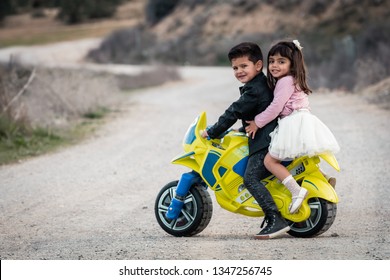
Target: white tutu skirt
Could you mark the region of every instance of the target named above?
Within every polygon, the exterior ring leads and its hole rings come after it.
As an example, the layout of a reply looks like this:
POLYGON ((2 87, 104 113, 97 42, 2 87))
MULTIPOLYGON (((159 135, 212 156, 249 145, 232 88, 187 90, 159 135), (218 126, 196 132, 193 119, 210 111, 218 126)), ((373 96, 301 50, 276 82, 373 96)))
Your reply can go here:
POLYGON ((324 153, 336 153, 341 149, 330 129, 314 115, 307 110, 298 110, 285 117, 278 120, 278 125, 272 133, 270 133, 271 139, 271 143, 269 149, 270 155, 274 158, 281 160, 290 160, 305 155, 312 156, 324 153))

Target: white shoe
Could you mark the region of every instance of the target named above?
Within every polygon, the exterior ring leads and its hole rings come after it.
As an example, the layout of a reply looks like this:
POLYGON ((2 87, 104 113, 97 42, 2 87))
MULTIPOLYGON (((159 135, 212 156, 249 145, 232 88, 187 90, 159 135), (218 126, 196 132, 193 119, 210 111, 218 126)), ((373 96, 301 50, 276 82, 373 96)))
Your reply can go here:
POLYGON ((308 193, 308 191, 304 188, 302 187, 297 196, 293 196, 292 198, 292 202, 289 207, 289 210, 291 214, 295 213, 300 207, 303 201, 306 197, 308 193))

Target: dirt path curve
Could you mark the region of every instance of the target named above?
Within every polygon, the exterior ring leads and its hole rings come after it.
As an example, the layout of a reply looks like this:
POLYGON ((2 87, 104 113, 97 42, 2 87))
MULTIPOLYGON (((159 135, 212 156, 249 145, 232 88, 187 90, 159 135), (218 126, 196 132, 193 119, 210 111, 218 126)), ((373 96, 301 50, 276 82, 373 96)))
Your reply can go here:
POLYGON ((229 68, 188 68, 181 69, 185 81, 139 91, 129 97, 129 110, 114 119, 88 140, 79 145, 17 164, 0 167, 0 259, 191 259, 195 260, 216 259, 269 259, 273 260, 304 259, 390 259, 390 205, 388 201, 390 194, 388 169, 390 165, 390 133, 388 129, 389 113, 367 103, 359 97, 342 93, 313 94, 310 99, 313 112, 323 120, 334 132, 342 148, 338 158, 342 171, 338 173, 331 171, 337 178, 337 189, 340 199, 336 221, 326 233, 316 238, 300 239, 289 237, 266 241, 252 240, 252 235, 258 232, 261 220, 241 216, 224 211, 214 202, 214 215, 209 225, 199 236, 188 238, 176 238, 168 235, 160 229, 155 219, 153 209, 155 197, 162 186, 178 177, 186 169, 170 164, 170 160, 181 151, 181 140, 188 126, 199 112, 207 111, 209 123, 213 123, 223 111, 238 95, 238 86, 229 68))

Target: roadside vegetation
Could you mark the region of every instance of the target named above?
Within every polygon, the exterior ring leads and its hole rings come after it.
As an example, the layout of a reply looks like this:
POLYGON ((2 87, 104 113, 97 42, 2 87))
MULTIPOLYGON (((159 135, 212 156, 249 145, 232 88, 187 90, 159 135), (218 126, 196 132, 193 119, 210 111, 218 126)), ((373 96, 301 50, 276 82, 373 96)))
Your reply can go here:
POLYGON ((129 95, 135 90, 163 84, 168 81, 173 81, 181 79, 174 67, 162 70, 158 67, 136 75, 117 75, 101 72, 95 72, 84 70, 71 70, 51 68, 50 69, 25 67, 16 63, 10 63, 6 65, 0 65, 0 165, 15 162, 25 158, 46 153, 67 145, 77 143, 90 135, 111 116, 119 114, 128 107, 132 108, 129 102, 129 95))
POLYGON ((21 121, 14 122, 14 121, 4 117, 0 117, 0 165, 7 164, 20 161, 27 158, 44 154, 65 146, 79 142, 92 132, 98 124, 98 122, 86 119, 82 122, 66 129, 52 129, 37 127, 33 128, 29 126, 28 122, 25 123, 21 121))
POLYGON ((49 8, 57 8, 58 10, 57 18, 62 21, 69 24, 77 24, 92 19, 107 18, 112 16, 115 14, 117 7, 126 0, 101 0, 97 1, 93 0, 68 0, 64 1, 58 0, 2 0, 0 3, 0 20, 3 20, 7 16, 29 11, 33 17, 40 17, 44 16, 44 9, 49 8))

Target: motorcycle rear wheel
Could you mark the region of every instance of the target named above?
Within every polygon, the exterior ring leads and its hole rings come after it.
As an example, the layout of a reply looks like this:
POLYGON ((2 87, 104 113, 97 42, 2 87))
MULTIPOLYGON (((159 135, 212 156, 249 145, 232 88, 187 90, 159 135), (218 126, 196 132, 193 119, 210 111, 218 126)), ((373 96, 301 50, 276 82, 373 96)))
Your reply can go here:
POLYGON ((157 196, 154 207, 156 219, 163 230, 172 235, 178 237, 189 237, 198 234, 206 228, 211 219, 213 210, 212 201, 210 195, 205 187, 198 184, 191 187, 185 199, 183 208, 178 218, 174 220, 169 219, 165 215, 173 197, 179 181, 172 181, 163 187, 157 196))
POLYGON ((291 229, 287 233, 295 237, 307 238, 317 236, 324 233, 330 228, 334 221, 336 217, 337 209, 337 204, 335 204, 320 198, 311 198, 308 202, 311 209, 311 214, 309 218, 305 221, 297 223, 291 221, 287 221, 291 229))

